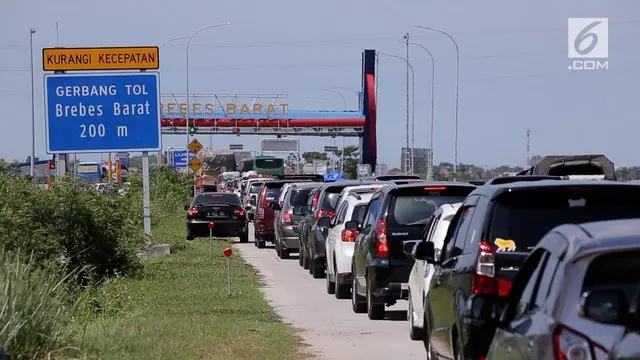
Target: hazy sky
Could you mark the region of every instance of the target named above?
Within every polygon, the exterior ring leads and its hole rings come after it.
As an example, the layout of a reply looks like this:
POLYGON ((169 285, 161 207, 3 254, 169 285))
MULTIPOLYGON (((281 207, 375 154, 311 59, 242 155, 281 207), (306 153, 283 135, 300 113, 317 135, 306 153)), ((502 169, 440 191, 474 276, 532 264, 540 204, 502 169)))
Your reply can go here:
MULTIPOLYGON (((455 49, 445 37, 415 28, 418 24, 443 29, 457 38, 460 48, 459 162, 484 165, 521 164, 525 161, 525 131, 531 127, 531 154, 570 153, 606 153, 619 165, 640 164, 637 154, 640 104, 640 4, 637 0, 435 1, 326 0, 321 2, 276 0, 266 1, 210 1, 184 0, 179 2, 63 0, 1 0, 0 13, 0 157, 23 160, 30 152, 30 116, 29 27, 36 28, 35 40, 37 156, 45 157, 41 48, 56 46, 56 20, 59 24, 59 46, 119 46, 158 45, 168 39, 190 35, 198 27, 230 20, 230 26, 202 31, 192 42, 190 55, 191 91, 199 94, 238 90, 241 94, 275 92, 287 94, 290 109, 341 109, 343 99, 326 89, 338 86, 359 89, 361 81, 361 51, 366 48, 404 56, 406 47, 399 41, 407 31, 413 40, 429 48, 436 58, 435 161, 452 161, 455 100, 455 49), (567 70, 567 17, 609 17, 609 71, 577 72, 567 70)), ((379 70, 379 104, 378 127, 379 161, 399 167, 400 149, 405 137, 405 64, 400 60, 381 58, 379 70)), ((410 57, 416 72, 416 147, 429 147, 431 67, 427 55, 420 48, 411 48, 410 57)), ((185 43, 173 42, 161 50, 161 82, 163 93, 185 93, 185 43)), ((215 148, 227 148, 229 143, 243 142, 246 148, 259 149, 260 136, 214 138, 215 148)), ((302 139, 303 150, 319 150, 331 140, 307 137, 302 139)), ((183 145, 184 137, 163 136, 163 147, 183 145)), ((344 89, 350 108, 357 109, 356 93, 344 89)), ((202 142, 208 146, 209 138, 203 135, 202 142)))

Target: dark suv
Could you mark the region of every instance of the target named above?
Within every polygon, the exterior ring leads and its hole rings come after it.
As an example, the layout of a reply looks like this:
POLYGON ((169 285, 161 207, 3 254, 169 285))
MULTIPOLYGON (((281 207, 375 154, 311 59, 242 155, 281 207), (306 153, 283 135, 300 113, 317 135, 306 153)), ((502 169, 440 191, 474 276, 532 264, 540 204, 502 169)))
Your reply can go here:
POLYGON ((294 209, 294 214, 304 216, 304 225, 303 232, 300 233, 300 257, 302 257, 302 263, 304 268, 309 270, 310 274, 315 278, 322 278, 325 274, 325 240, 328 229, 317 226, 317 220, 324 216, 326 216, 332 219, 335 215, 337 203, 343 189, 348 186, 368 184, 366 182, 356 181, 340 181, 342 182, 326 183, 315 191, 313 195, 309 200, 309 204, 303 207, 294 209))
POLYGON ((640 217, 640 186, 610 181, 565 181, 544 180, 529 182, 517 182, 479 187, 468 196, 450 223, 440 255, 436 258, 433 243, 421 242, 414 248, 414 257, 435 265, 435 271, 425 300, 424 329, 424 341, 428 352, 435 356, 463 359, 476 359, 485 357, 492 341, 497 325, 496 318, 500 316, 511 287, 512 282, 527 256, 549 230, 561 224, 640 217), (466 315, 479 311, 471 300, 476 293, 492 299, 493 304, 484 304, 481 309, 495 309, 486 313, 486 321, 477 321, 466 315))
POLYGON ((352 304, 354 312, 367 312, 370 319, 382 319, 385 314, 385 304, 390 307, 399 299, 407 299, 409 275, 415 261, 404 253, 404 242, 415 243, 421 238, 426 224, 430 216, 442 205, 462 202, 476 187, 467 183, 439 182, 424 182, 407 185, 391 185, 383 187, 375 192, 368 205, 362 225, 354 221, 345 222, 345 229, 359 232, 352 260, 352 304))
POLYGON ((306 205, 309 197, 321 184, 317 183, 297 183, 292 185, 284 196, 282 207, 277 213, 276 217, 275 232, 275 249, 278 256, 283 259, 288 259, 291 252, 299 252, 298 226, 302 216, 293 213, 294 207, 301 207, 306 205))

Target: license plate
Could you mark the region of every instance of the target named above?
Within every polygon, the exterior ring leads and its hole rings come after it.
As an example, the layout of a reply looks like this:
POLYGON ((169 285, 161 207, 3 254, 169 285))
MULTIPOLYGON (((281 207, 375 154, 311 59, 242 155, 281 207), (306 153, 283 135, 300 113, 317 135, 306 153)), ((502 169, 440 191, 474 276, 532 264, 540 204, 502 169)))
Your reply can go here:
POLYGON ((408 290, 409 288, 409 284, 407 283, 402 283, 401 285, 401 289, 404 290, 408 290))
POLYGON ((225 217, 225 213, 224 212, 214 213, 216 212, 211 212, 207 214, 208 217, 215 218, 223 218, 225 217))

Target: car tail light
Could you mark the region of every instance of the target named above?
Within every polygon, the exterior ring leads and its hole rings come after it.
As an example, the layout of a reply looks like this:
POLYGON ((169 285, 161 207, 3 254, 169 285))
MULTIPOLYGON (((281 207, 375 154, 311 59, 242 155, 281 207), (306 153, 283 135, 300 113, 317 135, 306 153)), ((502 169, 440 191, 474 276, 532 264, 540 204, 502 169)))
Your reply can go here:
POLYGON ((424 187, 424 190, 427 191, 442 191, 446 190, 446 187, 444 186, 432 186, 428 187, 424 187))
POLYGON ((313 196, 311 206, 313 211, 314 210, 315 210, 318 204, 320 192, 319 188, 318 190, 316 190, 313 196))
POLYGON ((343 243, 344 242, 355 242, 356 240, 357 234, 358 233, 352 230, 344 229, 343 229, 341 235, 343 243))
POLYGON ((508 279, 495 278, 495 262, 496 250, 494 246, 485 241, 481 241, 479 247, 479 252, 476 261, 475 270, 472 279, 472 294, 497 294, 502 297, 506 297, 511 289, 512 282, 508 279))
POLYGON ((319 210, 317 213, 317 219, 322 218, 320 217, 326 216, 332 219, 335 217, 335 213, 333 211, 327 210, 319 210))
POLYGON ((381 218, 378 222, 376 233, 376 255, 379 256, 384 257, 389 255, 388 243, 387 242, 387 221, 381 218))
POLYGON ((606 358, 608 353, 603 347, 589 340, 589 338, 582 334, 572 329, 562 325, 558 325, 553 333, 553 346, 555 359, 560 360, 593 360, 596 353, 595 359, 606 358))
POLYGON ((245 212, 244 210, 240 208, 236 208, 233 212, 233 215, 239 217, 243 217, 245 216, 245 212))
POLYGON ((194 207, 191 207, 187 212, 187 216, 190 217, 195 217, 199 215, 199 211, 198 208, 194 207))
POLYGON ((288 212, 284 212, 282 215, 282 225, 288 226, 292 225, 292 221, 291 216, 288 212))

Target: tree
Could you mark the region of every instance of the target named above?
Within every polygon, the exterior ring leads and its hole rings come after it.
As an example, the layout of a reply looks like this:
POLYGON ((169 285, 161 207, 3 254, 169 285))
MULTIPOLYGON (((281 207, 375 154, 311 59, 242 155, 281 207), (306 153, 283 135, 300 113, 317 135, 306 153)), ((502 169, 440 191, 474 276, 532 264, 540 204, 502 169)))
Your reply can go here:
POLYGON ((344 155, 342 158, 342 151, 338 150, 336 153, 337 157, 344 160, 344 164, 343 166, 344 172, 343 174, 345 178, 357 179, 357 168, 359 161, 359 154, 358 147, 354 145, 351 145, 344 147, 344 155))
POLYGON ((306 163, 313 163, 314 160, 324 160, 324 161, 328 160, 328 155, 324 152, 311 151, 309 152, 303 152, 302 157, 306 163))

